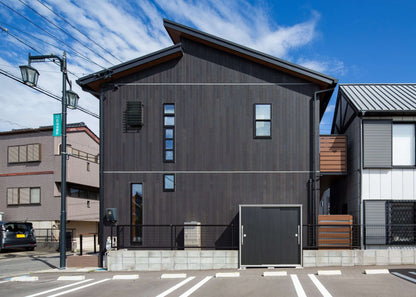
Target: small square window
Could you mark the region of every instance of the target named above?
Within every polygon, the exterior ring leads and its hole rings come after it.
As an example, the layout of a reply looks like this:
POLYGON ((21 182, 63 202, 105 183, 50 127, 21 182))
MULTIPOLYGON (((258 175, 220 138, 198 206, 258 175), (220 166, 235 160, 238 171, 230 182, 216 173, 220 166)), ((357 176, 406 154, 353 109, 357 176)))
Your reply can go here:
POLYGON ((171 174, 165 174, 164 177, 164 191, 174 191, 175 189, 175 175, 171 174))

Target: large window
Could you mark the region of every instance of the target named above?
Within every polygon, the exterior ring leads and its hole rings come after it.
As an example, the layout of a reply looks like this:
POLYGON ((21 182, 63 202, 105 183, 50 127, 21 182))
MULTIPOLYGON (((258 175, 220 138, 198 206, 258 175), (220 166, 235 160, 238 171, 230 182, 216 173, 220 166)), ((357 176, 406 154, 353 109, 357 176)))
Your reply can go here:
POLYGON ((40 144, 26 144, 28 145, 24 145, 10 146, 8 148, 8 163, 18 163, 33 162, 37 162, 41 160, 40 155, 41 157, 40 150, 40 144))
POLYGON ((254 110, 255 116, 255 128, 254 126, 255 132, 255 138, 271 138, 271 104, 255 104, 254 110))
POLYGON ((175 104, 164 104, 164 110, 163 114, 164 128, 163 134, 164 144, 164 162, 174 162, 175 156, 175 104))
POLYGON ((143 231, 142 227, 143 221, 143 185, 140 183, 131 184, 131 210, 132 218, 131 216, 132 228, 132 241, 136 243, 142 243, 143 237, 143 231))
POLYGON ((36 204, 40 204, 40 188, 38 187, 23 187, 19 188, 8 188, 7 191, 7 204, 10 205, 23 205, 36 204))
POLYGON ((393 149, 393 166, 415 166, 415 124, 393 124, 392 135, 393 133, 393 141, 392 145, 393 149))

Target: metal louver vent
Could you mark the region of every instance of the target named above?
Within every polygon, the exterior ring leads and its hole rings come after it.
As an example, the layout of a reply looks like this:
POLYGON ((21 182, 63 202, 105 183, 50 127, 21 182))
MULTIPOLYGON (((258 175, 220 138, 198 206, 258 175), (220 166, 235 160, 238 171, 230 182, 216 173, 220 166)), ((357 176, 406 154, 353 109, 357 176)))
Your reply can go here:
POLYGON ((141 128, 143 125, 143 106, 141 102, 135 101, 128 101, 127 104, 126 110, 124 114, 124 125, 125 131, 133 130, 137 130, 141 128))

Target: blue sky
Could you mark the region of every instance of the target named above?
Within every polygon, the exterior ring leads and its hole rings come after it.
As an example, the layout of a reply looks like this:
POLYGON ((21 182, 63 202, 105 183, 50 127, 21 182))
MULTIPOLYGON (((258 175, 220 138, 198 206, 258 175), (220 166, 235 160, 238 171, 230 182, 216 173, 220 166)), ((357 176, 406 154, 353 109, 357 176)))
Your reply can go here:
MULTIPOLYGON (((284 1, 162 0, 143 0, 137 1, 115 0, 0 0, 0 69, 20 78, 18 66, 27 63, 27 54, 68 53, 68 67, 75 91, 80 94, 80 106, 98 114, 98 103, 95 98, 79 89, 74 82, 79 77, 172 45, 161 20, 166 18, 324 73, 338 78, 340 83, 414 83, 416 74, 415 35, 414 13, 416 9, 416 1, 284 1)), ((0 131, 29 127, 33 128, 52 124, 52 113, 60 113, 60 103, 9 78, 0 74, 0 131)), ((60 96, 61 88, 59 67, 51 63, 40 63, 35 65, 41 74, 38 86, 60 96)), ((98 135, 98 120, 80 111, 69 111, 68 122, 84 121, 98 135)), ((333 99, 321 124, 321 131, 328 134, 332 117, 333 99)))

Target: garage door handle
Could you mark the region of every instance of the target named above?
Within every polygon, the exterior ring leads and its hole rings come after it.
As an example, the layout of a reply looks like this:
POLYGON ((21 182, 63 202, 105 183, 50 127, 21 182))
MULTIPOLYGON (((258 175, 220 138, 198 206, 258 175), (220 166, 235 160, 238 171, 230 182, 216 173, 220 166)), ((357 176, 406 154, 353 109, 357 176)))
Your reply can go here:
POLYGON ((244 227, 242 224, 241 229, 241 245, 245 244, 244 243, 244 237, 246 237, 246 234, 244 234, 244 227))

